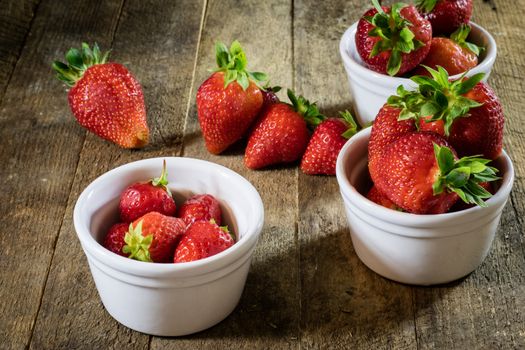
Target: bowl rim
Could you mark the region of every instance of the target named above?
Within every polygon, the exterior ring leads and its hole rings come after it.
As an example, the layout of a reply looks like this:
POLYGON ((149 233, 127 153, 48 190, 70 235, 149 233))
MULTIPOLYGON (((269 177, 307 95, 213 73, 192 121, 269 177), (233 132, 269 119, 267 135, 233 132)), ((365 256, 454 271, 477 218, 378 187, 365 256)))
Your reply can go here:
MULTIPOLYGON (((367 80, 377 80, 379 84, 388 85, 402 85, 409 86, 414 83, 408 78, 400 77, 393 77, 376 72, 364 66, 353 58, 349 51, 351 41, 355 41, 355 36, 357 29, 358 21, 355 21, 344 33, 339 44, 339 50, 344 64, 348 69, 353 71, 361 77, 367 80)), ((488 43, 487 45, 484 59, 474 67, 468 71, 467 76, 482 72, 490 72, 497 55, 497 44, 491 33, 477 23, 471 21, 468 23, 472 26, 472 31, 478 31, 482 37, 486 39, 488 43)), ((459 79, 463 73, 449 77, 452 79, 459 79)))
MULTIPOLYGON (((466 215, 473 215, 480 214, 484 211, 505 202, 509 196, 513 185, 515 174, 512 161, 506 152, 503 149, 499 158, 505 165, 507 169, 503 175, 499 189, 493 196, 486 201, 487 207, 481 207, 477 206, 467 209, 455 212, 451 212, 440 214, 417 214, 402 212, 387 208, 375 203, 368 199, 355 188, 350 182, 347 176, 346 171, 347 164, 346 160, 354 145, 364 139, 369 139, 372 127, 367 127, 353 136, 345 143, 338 156, 336 164, 336 176, 340 189, 342 195, 347 197, 358 208, 368 214, 378 219, 395 225, 408 226, 416 228, 427 228, 463 217, 466 215)), ((411 237, 414 235, 406 234, 411 237)))
POLYGON ((247 254, 251 254, 261 232, 264 220, 264 208, 262 200, 258 192, 250 182, 239 174, 224 166, 211 162, 199 159, 186 157, 154 157, 127 163, 112 169, 99 176, 88 185, 81 193, 76 202, 73 213, 74 229, 87 256, 95 259, 109 268, 126 274, 144 277, 156 278, 163 277, 196 277, 228 267, 247 254), (82 218, 81 209, 85 207, 91 194, 96 187, 121 173, 141 169, 149 163, 158 164, 164 160, 168 163, 174 162, 179 163, 183 166, 190 166, 198 168, 210 168, 219 173, 230 177, 237 183, 239 187, 246 191, 246 196, 250 197, 255 209, 256 217, 251 218, 246 231, 238 241, 231 247, 222 252, 210 257, 195 261, 182 263, 155 263, 139 261, 120 256, 104 248, 90 233, 90 218, 82 218))

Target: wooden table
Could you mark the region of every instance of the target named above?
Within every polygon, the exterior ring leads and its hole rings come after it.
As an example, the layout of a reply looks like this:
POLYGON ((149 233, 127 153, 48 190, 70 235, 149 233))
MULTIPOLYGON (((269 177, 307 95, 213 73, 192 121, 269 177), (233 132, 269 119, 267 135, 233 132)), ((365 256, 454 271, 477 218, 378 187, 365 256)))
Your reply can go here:
POLYGON ((323 112, 330 115, 349 107, 351 99, 338 50, 339 39, 346 28, 370 6, 366 1, 351 0, 213 1, 89 0, 85 1, 7 0, 0 2, 0 196, 0 349, 96 349, 119 348, 133 349, 304 348, 377 349, 525 349, 525 244, 523 230, 525 211, 525 151, 523 132, 525 49, 523 11, 525 0, 475 1, 474 20, 492 32, 498 44, 498 56, 490 81, 506 110, 505 147, 516 167, 516 183, 489 256, 475 272, 459 282, 432 288, 414 287, 391 282, 370 271, 359 261, 352 246, 335 177, 304 176, 295 166, 265 171, 249 171, 242 165, 242 149, 235 149, 217 157, 206 152, 196 117, 195 91, 214 65, 213 42, 240 40, 247 52, 250 68, 269 72, 271 83, 284 86, 317 101, 323 112), (152 337, 132 331, 113 320, 102 306, 72 224, 72 209, 79 194, 90 181, 111 168, 131 161, 156 156, 181 156, 205 159, 225 165, 246 177, 260 192, 266 208, 265 224, 240 305, 225 321, 207 331, 181 338, 152 337), (112 58, 127 65, 144 87, 152 143, 144 150, 126 151, 83 130, 72 117, 67 103, 65 87, 54 78, 49 64, 72 46, 78 47, 82 41, 98 42, 102 48, 112 48, 112 58))

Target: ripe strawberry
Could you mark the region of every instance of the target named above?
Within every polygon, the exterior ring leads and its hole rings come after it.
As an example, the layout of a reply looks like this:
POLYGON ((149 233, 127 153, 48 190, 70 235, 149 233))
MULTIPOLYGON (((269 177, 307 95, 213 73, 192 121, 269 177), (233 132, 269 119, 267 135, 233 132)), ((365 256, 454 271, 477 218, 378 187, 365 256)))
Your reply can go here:
POLYGON ((474 157, 465 157, 458 160, 453 151, 442 137, 434 133, 426 132, 412 132, 405 134, 388 145, 383 151, 380 157, 382 169, 374 183, 378 190, 398 206, 411 213, 424 214, 446 213, 459 198, 469 203, 474 203, 481 206, 485 205, 482 199, 491 197, 489 193, 478 183, 496 180, 497 169, 485 165, 491 160, 474 157))
POLYGON ((87 44, 83 42, 81 51, 73 48, 66 53, 67 64, 57 61, 53 62, 53 68, 58 72, 57 77, 71 87, 68 94, 68 101, 73 114, 79 123, 90 131, 103 138, 113 142, 124 148, 139 148, 144 146, 148 143, 149 131, 146 120, 146 113, 143 94, 140 84, 125 67, 117 63, 107 63, 108 53, 102 55, 96 43, 92 51, 87 44))
POLYGON ((151 262, 166 263, 171 261, 176 247, 180 239, 186 230, 186 226, 183 220, 178 218, 163 215, 156 212, 149 212, 132 223, 124 238, 126 244, 123 249, 124 254, 129 254, 129 258, 135 259, 140 261, 151 262))
POLYGON ((421 14, 431 22, 433 34, 434 36, 441 35, 448 35, 458 29, 462 24, 466 24, 469 22, 472 12, 472 0, 416 0, 416 5, 421 14))
POLYGON ((315 129, 302 158, 300 168, 306 174, 313 175, 318 174, 331 175, 335 175, 336 160, 341 149, 348 139, 357 132, 357 125, 349 111, 341 112, 342 118, 329 118, 320 123, 315 129))
POLYGON ((414 6, 396 3, 389 8, 380 6, 376 0, 372 0, 374 8, 367 11, 359 21, 355 38, 357 50, 364 62, 370 69, 383 74, 388 74, 392 76, 401 75, 415 68, 425 57, 430 49, 430 43, 432 36, 432 30, 430 24, 426 19, 422 18, 414 6))
POLYGON ((438 71, 428 68, 432 78, 416 76, 411 79, 419 84, 417 92, 407 93, 411 100, 406 97, 393 101, 389 99, 394 105, 413 112, 405 115, 420 120, 420 130, 431 130, 445 136, 447 140, 457 152, 459 156, 480 155, 486 158, 495 159, 501 154, 503 139, 504 116, 501 104, 494 92, 489 86, 479 81, 484 77, 483 73, 477 74, 467 79, 461 79, 451 82, 446 71, 439 66, 438 71))
POLYGON ((266 78, 265 74, 257 72, 250 72, 246 71, 247 59, 238 41, 233 41, 229 51, 223 43, 216 43, 216 52, 218 68, 198 89, 196 101, 199 122, 208 151, 214 154, 218 154, 243 137, 257 116, 263 104, 263 97, 260 87, 262 83, 266 78))
POLYGON ((173 216, 176 211, 176 204, 167 186, 168 184, 166 167, 166 163, 164 160, 161 176, 153 179, 147 182, 139 183, 135 183, 129 186, 122 192, 119 205, 120 217, 123 222, 129 222, 133 221, 149 212, 155 211, 168 216, 173 216))
POLYGON ((222 212, 219 203, 216 198, 209 194, 204 194, 202 195, 195 195, 186 200, 179 209, 178 215, 188 226, 196 221, 210 221, 212 218, 220 227, 222 220, 222 212))
POLYGON ((268 106, 280 102, 280 100, 276 94, 277 92, 281 90, 281 87, 277 86, 273 87, 266 87, 262 90, 261 91, 263 98, 263 109, 268 106))
POLYGON ((265 110, 255 126, 249 138, 245 154, 244 162, 247 167, 251 169, 258 169, 266 167, 270 165, 293 162, 302 156, 308 143, 309 135, 307 124, 316 125, 324 118, 319 112, 316 105, 311 103, 301 96, 297 97, 288 89, 288 95, 293 105, 286 104, 281 102, 271 105, 265 110))
POLYGON ((221 252, 232 246, 235 242, 226 227, 220 227, 213 221, 198 221, 189 226, 185 234, 178 245, 175 252, 173 259, 175 263, 188 262, 197 260, 212 256, 221 252))
POLYGON ((124 237, 128 230, 129 226, 127 223, 117 223, 110 228, 104 240, 103 245, 105 248, 119 255, 126 257, 130 255, 123 252, 123 248, 125 244, 124 237))
POLYGON ((404 211, 396 205, 379 191, 375 185, 369 190, 366 197, 375 203, 387 208, 392 209, 398 211, 404 211))
MULTIPOLYGON (((421 64, 429 67, 435 69, 440 65, 447 71, 449 75, 454 75, 462 73, 474 67, 478 64, 478 57, 482 48, 466 41, 471 28, 467 25, 462 25, 457 31, 452 34, 450 38, 438 37, 432 38, 431 47, 428 54, 421 64)), ((412 74, 431 76, 429 72, 422 66, 418 66, 412 74)))

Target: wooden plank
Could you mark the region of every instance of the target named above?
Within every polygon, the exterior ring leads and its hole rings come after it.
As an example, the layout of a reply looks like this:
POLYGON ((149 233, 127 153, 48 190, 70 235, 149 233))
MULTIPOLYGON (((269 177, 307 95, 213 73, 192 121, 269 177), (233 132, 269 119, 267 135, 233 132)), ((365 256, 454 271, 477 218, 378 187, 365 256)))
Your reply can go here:
POLYGON ((109 1, 79 1, 74 4, 59 2, 44 2, 38 9, 25 47, 8 86, 0 110, 0 138, 2 142, 0 157, 3 165, 0 170, 0 191, 4 199, 0 202, 0 217, 2 232, 0 243, 5 248, 0 256, 0 323, 0 336, 3 348, 23 348, 28 344, 39 307, 58 232, 62 224, 64 210, 74 175, 85 133, 70 115, 63 86, 55 81, 49 64, 66 49, 83 39, 96 40, 105 46, 111 41, 118 17, 121 2, 109 1))
POLYGON ((478 0, 474 2, 473 21, 483 26, 492 33, 498 43, 498 55, 489 82, 500 98, 504 108, 506 121, 504 141, 504 146, 513 160, 517 175, 511 199, 504 210, 500 226, 490 253, 483 264, 473 273, 462 281, 440 288, 422 288, 416 290, 416 315, 418 342, 421 348, 478 349, 512 349, 525 348, 525 276, 524 225, 525 209, 523 201, 525 185, 523 177, 519 175, 524 173, 525 150, 521 115, 525 107, 522 95, 525 86, 522 80, 522 73, 525 68, 524 47, 518 43, 522 42, 522 36, 518 29, 523 27, 523 19, 516 9, 525 6, 525 1, 510 2, 494 1, 497 10, 493 10, 490 2, 478 0))
POLYGON ((1 101, 7 85, 26 40, 34 14, 34 12, 40 0, 6 0, 0 7, 0 101, 1 101))
POLYGON ((145 95, 152 143, 143 150, 135 151, 123 150, 90 134, 87 138, 83 148, 65 214, 43 299, 41 310, 38 317, 31 346, 36 349, 46 348, 61 349, 83 348, 88 349, 98 348, 102 349, 113 348, 143 349, 148 347, 150 337, 122 326, 105 311, 98 295, 83 253, 73 228, 72 213, 77 197, 89 182, 106 171, 119 165, 135 160, 159 156, 172 156, 180 153, 187 103, 189 96, 198 41, 203 3, 189 0, 176 2, 172 1, 157 2, 137 0, 126 1, 113 42, 112 55, 114 60, 125 64, 142 84, 145 95))
POLYGON ((292 86, 292 54, 290 1, 263 2, 254 0, 240 2, 232 0, 209 1, 200 46, 190 110, 187 120, 184 147, 184 156, 209 160, 226 166, 244 176, 259 190, 265 206, 265 225, 253 258, 252 265, 244 292, 239 305, 228 318, 215 327, 192 336, 176 339, 152 338, 151 349, 215 349, 244 348, 249 349, 268 348, 275 349, 297 347, 299 330, 298 252, 296 242, 296 218, 297 208, 296 199, 297 173, 294 167, 262 171, 249 171, 244 166, 242 145, 222 155, 214 156, 206 151, 198 124, 195 103, 196 90, 209 74, 208 68, 213 68, 215 61, 213 45, 218 40, 229 43, 237 38, 244 47, 249 63, 249 69, 268 72, 274 85, 292 86))
MULTIPOLYGON (((399 348, 407 349, 416 347, 411 288, 389 281, 377 275, 362 264, 353 250, 343 205, 335 176, 309 176, 301 173, 299 177, 299 233, 301 265, 301 303, 302 307, 301 324, 301 345, 306 348, 373 349, 399 348)), ((338 116, 337 111, 351 109, 350 96, 346 75, 339 54, 339 41, 345 30, 364 13, 370 5, 361 1, 322 1, 299 0, 294 2, 294 30, 295 84, 297 92, 318 103, 321 110, 328 116, 338 116)))

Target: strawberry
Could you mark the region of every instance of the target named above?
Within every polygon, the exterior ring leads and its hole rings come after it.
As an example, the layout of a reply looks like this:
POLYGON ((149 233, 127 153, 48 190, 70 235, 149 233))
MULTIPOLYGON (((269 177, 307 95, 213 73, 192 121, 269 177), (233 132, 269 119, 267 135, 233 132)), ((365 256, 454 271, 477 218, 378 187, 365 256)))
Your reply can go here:
POLYGON ((216 198, 209 194, 203 194, 201 195, 195 195, 186 200, 179 209, 178 215, 188 226, 196 221, 210 221, 212 218, 220 227, 222 220, 222 212, 219 203, 216 198))
MULTIPOLYGON (((478 57, 482 48, 466 41, 467 36, 470 32, 470 26, 463 24, 457 31, 452 34, 450 38, 438 37, 432 38, 430 51, 421 64, 422 65, 435 69, 440 65, 447 71, 449 75, 454 75, 462 73, 474 67, 478 64, 478 57)), ((413 73, 415 75, 423 75, 430 76, 430 74, 423 66, 419 66, 413 73)))
POLYGON ((263 98, 263 106, 262 110, 268 106, 276 103, 281 102, 276 94, 276 93, 281 90, 281 87, 277 86, 273 87, 266 87, 262 90, 261 91, 263 98))
POLYGON ((458 29, 462 24, 466 24, 469 22, 472 12, 472 0, 416 0, 416 5, 421 14, 430 21, 434 36, 441 35, 448 35, 458 29))
POLYGON ((215 255, 223 251, 232 246, 235 242, 233 238, 226 227, 220 227, 212 220, 210 221, 198 221, 189 226, 184 236, 181 240, 176 249, 173 259, 174 263, 188 262, 201 259, 215 255))
POLYGON ((302 96, 297 97, 288 89, 288 96, 293 105, 291 105, 281 102, 271 105, 265 110, 255 126, 249 138, 245 153, 244 164, 251 169, 258 169, 266 167, 270 165, 293 162, 300 158, 303 154, 307 146, 309 138, 309 132, 307 126, 307 122, 311 125, 317 125, 324 117, 319 112, 315 103, 311 103, 302 96))
POLYGON ((432 30, 430 24, 426 19, 422 18, 414 6, 396 3, 389 8, 380 6, 377 0, 372 0, 374 8, 367 11, 359 21, 355 38, 357 50, 367 67, 377 72, 392 76, 401 75, 415 68, 425 57, 429 51, 432 34, 432 30))
POLYGON ((403 97, 389 98, 389 104, 402 108, 403 118, 414 118, 419 120, 421 130, 431 130, 444 136, 457 152, 459 156, 480 155, 489 159, 495 159, 501 154, 503 139, 504 117, 501 103, 491 88, 484 83, 480 82, 484 75, 482 72, 467 79, 461 79, 451 82, 446 71, 440 67, 436 70, 427 68, 433 78, 418 76, 410 78, 419 85, 416 92, 405 92, 403 97))
POLYGON ((127 223, 117 223, 110 228, 104 239, 103 246, 107 249, 119 255, 126 257, 130 254, 123 253, 123 248, 125 244, 124 239, 126 233, 127 233, 129 226, 127 223))
POLYGON ((233 41, 229 51, 223 43, 216 43, 216 54, 218 69, 198 88, 196 102, 199 122, 208 151, 214 154, 219 154, 243 137, 256 118, 263 105, 263 96, 260 88, 262 83, 266 78, 265 74, 257 72, 250 72, 246 71, 247 59, 238 41, 233 41))
POLYGON ((131 223, 129 230, 125 235, 124 239, 125 243, 123 250, 124 254, 129 254, 129 258, 135 259, 140 261, 164 263, 170 262, 173 258, 174 252, 179 241, 186 229, 186 225, 182 219, 163 215, 157 212, 150 212, 131 223))
POLYGON ((492 196, 478 183, 496 180, 497 169, 485 165, 491 160, 475 157, 465 157, 458 160, 453 150, 441 136, 430 132, 410 132, 405 134, 385 147, 380 157, 382 168, 374 183, 378 190, 399 207, 411 213, 424 214, 446 213, 459 198, 468 203, 474 203, 484 207, 483 199, 492 196))
POLYGON ((135 183, 129 186, 121 193, 119 205, 120 217, 123 222, 129 222, 133 221, 149 212, 155 211, 168 216, 173 216, 176 211, 176 205, 170 191, 167 186, 168 184, 167 178, 166 163, 164 160, 161 176, 153 179, 147 182, 135 183))
POLYGON ((124 148, 139 148, 148 144, 149 132, 146 119, 146 113, 143 94, 140 84, 124 66, 118 63, 107 63, 108 53, 102 55, 97 45, 93 45, 93 50, 84 42, 80 50, 72 48, 66 54, 67 65, 56 60, 53 64, 53 69, 58 72, 57 77, 71 88, 68 94, 68 101, 73 114, 79 123, 90 131, 103 138, 113 142, 124 148))
POLYGON ((306 174, 312 175, 316 174, 335 175, 335 169, 337 157, 341 149, 348 139, 357 132, 357 125, 349 111, 341 112, 342 118, 330 118, 323 121, 316 127, 302 158, 300 168, 306 174))
POLYGON ((375 203, 387 208, 392 209, 398 211, 404 211, 396 205, 379 191, 376 186, 372 186, 372 187, 367 194, 367 198, 375 203))

